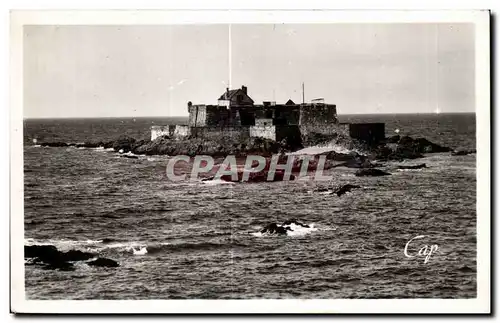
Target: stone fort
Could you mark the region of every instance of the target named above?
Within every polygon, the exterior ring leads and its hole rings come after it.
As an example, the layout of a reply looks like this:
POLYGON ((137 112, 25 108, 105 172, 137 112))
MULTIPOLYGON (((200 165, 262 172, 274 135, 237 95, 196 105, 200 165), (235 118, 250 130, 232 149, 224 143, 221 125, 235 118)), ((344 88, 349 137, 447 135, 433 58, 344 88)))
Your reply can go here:
POLYGON ((255 104, 254 100, 249 96, 247 87, 243 86, 238 89, 228 89, 219 97, 217 105, 194 104, 188 101, 187 106, 189 117, 188 125, 177 125, 153 126, 151 130, 151 140, 165 135, 175 139, 181 139, 189 137, 196 137, 216 140, 226 137, 243 140, 253 137, 261 137, 277 141, 300 142, 302 137, 312 133, 325 135, 340 134, 371 143, 377 142, 385 138, 385 127, 383 123, 359 124, 340 123, 337 117, 336 104, 326 104, 323 99, 313 100, 309 103, 304 103, 297 104, 290 99, 282 105, 272 101, 265 101, 261 104, 255 104))

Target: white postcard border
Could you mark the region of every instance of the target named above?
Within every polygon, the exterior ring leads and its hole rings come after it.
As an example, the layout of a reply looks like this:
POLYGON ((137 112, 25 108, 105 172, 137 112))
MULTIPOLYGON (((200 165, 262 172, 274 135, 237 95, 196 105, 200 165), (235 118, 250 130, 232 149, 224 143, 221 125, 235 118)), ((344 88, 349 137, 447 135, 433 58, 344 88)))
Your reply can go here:
POLYGON ((136 11, 132 10, 68 11, 15 11, 11 12, 10 87, 10 116, 11 120, 10 167, 11 204, 10 209, 11 241, 11 311, 21 313, 490 313, 490 242, 491 187, 490 180, 490 32, 489 11, 368 11, 243 11, 239 10, 219 11, 208 10, 136 11), (25 299, 24 283, 23 154, 23 25, 86 25, 147 24, 254 23, 420 23, 433 22, 474 23, 476 27, 475 55, 476 59, 477 189, 477 299, 365 299, 255 300, 132 300, 108 301, 98 300, 76 301, 59 300, 43 301, 25 299))

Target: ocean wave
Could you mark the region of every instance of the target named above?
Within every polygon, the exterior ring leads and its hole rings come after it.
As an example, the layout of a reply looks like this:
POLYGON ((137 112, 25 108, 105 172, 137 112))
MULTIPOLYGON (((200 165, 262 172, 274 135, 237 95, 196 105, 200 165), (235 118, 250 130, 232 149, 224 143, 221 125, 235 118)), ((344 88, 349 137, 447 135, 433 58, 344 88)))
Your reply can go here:
POLYGON ((118 152, 120 156, 139 156, 143 157, 147 155, 144 154, 134 154, 134 153, 130 151, 126 152, 123 151, 123 149, 120 149, 118 152))
POLYGON ((27 238, 23 241, 25 246, 38 245, 51 245, 55 246, 58 250, 67 251, 67 250, 83 248, 88 249, 88 248, 102 243, 104 240, 89 240, 91 239, 84 240, 80 240, 58 239, 52 239, 40 240, 31 238, 27 238))
POLYGON ((106 252, 127 254, 130 255, 150 255, 166 253, 193 251, 204 251, 238 247, 245 247, 245 245, 239 243, 215 242, 184 242, 180 243, 158 242, 133 241, 127 242, 113 242, 106 239, 98 240, 79 240, 53 239, 41 240, 29 238, 24 241, 25 246, 38 245, 53 245, 59 250, 63 251, 76 250, 83 250, 96 253, 106 252))
POLYGON ((228 185, 233 185, 236 183, 218 179, 220 180, 207 180, 199 182, 200 183, 206 185, 225 185, 230 184, 228 185))
POLYGON ((89 149, 97 151, 110 152, 114 152, 114 148, 106 148, 102 146, 94 148, 89 148, 89 149))
POLYGON ((128 243, 118 243, 107 245, 102 249, 114 249, 120 252, 123 252, 127 254, 138 255, 152 255, 166 253, 190 251, 204 251, 221 249, 225 248, 244 247, 244 245, 236 243, 226 243, 204 242, 194 243, 196 242, 172 243, 149 243, 132 242, 128 243))
POLYGON ((304 148, 295 152, 287 153, 287 155, 315 155, 327 153, 333 151, 337 153, 346 154, 353 153, 357 153, 361 155, 365 155, 364 153, 356 149, 349 149, 341 145, 335 144, 328 144, 324 145, 318 145, 304 148))
POLYGON ((150 247, 146 247, 149 254, 153 254, 165 252, 193 251, 203 251, 220 249, 227 248, 240 247, 244 247, 244 245, 236 243, 225 243, 205 242, 201 242, 197 243, 185 242, 187 243, 168 244, 158 245, 154 245, 150 247))

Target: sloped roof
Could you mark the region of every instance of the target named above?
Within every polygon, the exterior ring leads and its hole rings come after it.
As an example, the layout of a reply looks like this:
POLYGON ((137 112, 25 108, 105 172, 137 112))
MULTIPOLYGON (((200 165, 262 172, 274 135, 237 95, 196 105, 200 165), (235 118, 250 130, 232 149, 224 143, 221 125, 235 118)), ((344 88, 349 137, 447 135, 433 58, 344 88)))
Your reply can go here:
POLYGON ((284 104, 287 105, 295 105, 295 103, 290 99, 284 104))
POLYGON ((219 100, 229 100, 238 92, 242 90, 240 89, 233 89, 235 90, 230 90, 225 92, 220 96, 219 100))
POLYGON ((242 95, 244 95, 253 102, 255 102, 241 89, 234 89, 224 92, 219 98, 219 100, 230 100, 236 95, 241 92, 242 95))

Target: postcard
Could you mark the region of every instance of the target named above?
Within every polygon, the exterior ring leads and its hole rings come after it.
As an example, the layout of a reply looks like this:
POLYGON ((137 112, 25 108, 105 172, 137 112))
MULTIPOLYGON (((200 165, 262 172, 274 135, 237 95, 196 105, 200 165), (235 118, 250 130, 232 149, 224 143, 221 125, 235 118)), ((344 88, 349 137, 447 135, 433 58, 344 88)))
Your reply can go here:
POLYGON ((486 11, 285 11, 220 10, 76 11, 12 11, 11 19, 11 311, 15 313, 332 313, 490 313, 490 13, 486 11))

